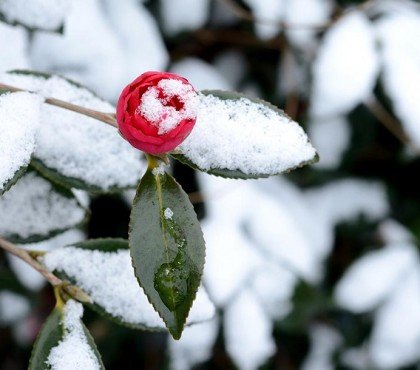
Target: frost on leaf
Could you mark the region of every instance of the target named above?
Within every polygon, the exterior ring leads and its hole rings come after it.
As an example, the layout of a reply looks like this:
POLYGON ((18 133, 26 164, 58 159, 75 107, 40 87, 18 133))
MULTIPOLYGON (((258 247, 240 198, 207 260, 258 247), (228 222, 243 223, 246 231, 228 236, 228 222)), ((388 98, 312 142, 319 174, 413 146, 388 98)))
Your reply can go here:
POLYGON ((2 212, 2 216, 0 220, 0 235, 13 241, 18 242, 33 242, 44 239, 47 239, 54 235, 83 223, 86 217, 86 210, 82 208, 70 192, 60 188, 55 188, 51 183, 32 172, 26 175, 9 191, 0 198, 0 208, 2 212))
POLYGON ((262 177, 279 174, 316 161, 317 155, 302 128, 274 106, 259 100, 252 100, 240 94, 217 91, 208 91, 201 94, 197 120, 194 130, 184 142, 174 152, 175 158, 194 166, 203 171, 222 176, 235 178, 262 177))
POLYGON ((83 312, 83 306, 79 303, 70 299, 65 305, 62 319, 62 323, 64 334, 58 345, 52 348, 48 356, 46 364, 50 366, 51 370, 73 370, 77 369, 92 370, 99 370, 104 369, 102 364, 91 345, 86 334, 86 330, 83 326, 81 319, 83 312))
POLYGON ((313 67, 313 85, 311 103, 311 111, 314 116, 326 116, 344 114, 350 111, 365 100, 372 92, 377 78, 379 67, 379 62, 375 44, 374 32, 368 20, 364 14, 355 11, 339 20, 326 34, 313 67))
POLYGON ((0 0, 0 20, 3 20, 11 24, 20 24, 31 30, 38 29, 48 31, 60 31, 63 26, 65 17, 70 7, 71 1, 67 0, 0 0))
POLYGON ((24 93, 8 93, 0 91, 0 194, 9 188, 14 181, 29 163, 32 154, 35 149, 35 137, 40 118, 40 105, 42 100, 34 94, 24 93))
MULTIPOLYGON (((135 186, 141 175, 144 165, 141 161, 141 154, 121 138, 114 128, 96 120, 80 114, 46 104, 41 106, 41 115, 39 129, 37 135, 37 145, 34 155, 34 165, 47 176, 68 187, 73 187, 102 192, 110 191, 135 186)), ((108 113, 115 111, 113 106, 100 99, 88 90, 60 77, 21 72, 11 72, 2 75, 0 79, 4 83, 37 92, 42 96, 58 98, 67 102, 108 113)))
MULTIPOLYGON (((73 246, 57 249, 46 254, 43 261, 49 270, 65 274, 69 278, 78 286, 88 293, 93 300, 96 309, 106 314, 120 323, 137 328, 165 329, 164 323, 147 299, 146 295, 140 287, 134 274, 128 249, 128 243, 124 242, 124 249, 106 252, 94 249, 84 249, 73 246)), ((214 316, 215 310, 204 289, 200 288, 190 313, 187 324, 191 324, 209 320, 214 316)))

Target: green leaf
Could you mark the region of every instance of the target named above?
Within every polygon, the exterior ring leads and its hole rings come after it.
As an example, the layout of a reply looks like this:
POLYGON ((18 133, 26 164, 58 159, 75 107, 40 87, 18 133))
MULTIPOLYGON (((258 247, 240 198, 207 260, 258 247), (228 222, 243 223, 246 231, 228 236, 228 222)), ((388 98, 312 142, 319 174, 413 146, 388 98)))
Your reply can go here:
MULTIPOLYGON (((78 330, 74 328, 66 328, 64 319, 65 311, 65 307, 61 304, 57 304, 45 323, 38 335, 33 348, 28 370, 49 370, 51 366, 47 365, 47 361, 52 349, 58 346, 65 338, 69 330, 78 330)), ((98 362, 100 370, 104 370, 105 368, 103 364, 99 353, 92 337, 82 321, 80 320, 81 329, 87 343, 93 352, 98 362)))
POLYGON ((64 335, 64 330, 61 323, 62 317, 62 311, 56 307, 52 312, 44 324, 37 338, 33 348, 28 370, 47 370, 48 368, 46 362, 50 353, 53 348, 57 346, 62 339, 64 335))
POLYGON ((205 245, 201 229, 195 213, 187 195, 176 181, 169 174, 154 174, 150 167, 138 187, 131 214, 129 242, 131 255, 136 276, 150 302, 162 318, 173 337, 178 340, 182 333, 189 311, 194 300, 199 286, 205 259, 205 245), (165 210, 170 216, 165 216, 165 210))
MULTIPOLYGON (((220 102, 231 101, 241 103, 245 102, 250 106, 261 107, 258 112, 264 120, 267 112, 278 118, 280 125, 288 125, 289 131, 293 130, 300 135, 301 139, 297 141, 294 156, 290 156, 287 147, 278 152, 274 158, 264 144, 255 145, 253 138, 246 130, 239 133, 239 137, 227 137, 234 147, 236 142, 249 141, 250 146, 255 146, 255 157, 259 156, 271 161, 273 169, 269 172, 260 167, 245 171, 242 165, 247 161, 252 161, 252 158, 246 158, 245 154, 250 155, 249 151, 241 153, 241 145, 237 148, 234 156, 223 158, 228 168, 221 168, 218 163, 214 161, 215 153, 222 153, 227 148, 224 141, 224 147, 218 147, 214 145, 209 149, 206 143, 206 138, 202 137, 193 130, 192 134, 175 151, 170 154, 173 158, 197 170, 225 178, 242 179, 250 179, 263 178, 287 172, 317 162, 319 158, 300 126, 289 118, 283 111, 271 104, 260 99, 250 98, 240 93, 214 90, 201 91, 201 100, 217 98, 220 102), (201 167, 196 158, 205 159, 209 167, 201 167)), ((216 122, 223 113, 217 114, 217 105, 213 104, 212 118, 211 122, 216 122)), ((269 142, 272 138, 272 132, 266 128, 264 134, 269 142)), ((224 130, 217 135, 230 135, 230 130, 224 130)), ((257 127, 259 123, 254 114, 251 118, 257 127)))
POLYGON ((21 166, 15 173, 13 177, 4 184, 0 189, 0 196, 7 192, 12 186, 16 184, 19 179, 26 173, 28 166, 21 166))

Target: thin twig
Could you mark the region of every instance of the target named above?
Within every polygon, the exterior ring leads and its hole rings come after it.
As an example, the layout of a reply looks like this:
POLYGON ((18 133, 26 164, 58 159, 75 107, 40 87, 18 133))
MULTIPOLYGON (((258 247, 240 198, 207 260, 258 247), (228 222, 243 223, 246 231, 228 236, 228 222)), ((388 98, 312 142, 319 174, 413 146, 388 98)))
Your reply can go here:
POLYGON ((0 237, 0 247, 6 251, 14 255, 24 261, 31 266, 45 277, 48 282, 49 282, 54 286, 62 285, 63 281, 56 276, 50 272, 37 261, 30 256, 29 252, 23 249, 18 247, 10 242, 0 237))
MULTIPOLYGON (((48 98, 44 98, 45 103, 54 106, 58 107, 81 114, 98 120, 103 122, 116 128, 118 127, 116 120, 115 114, 111 113, 106 113, 98 111, 83 107, 54 98, 46 97, 48 98)), ((30 91, 26 90, 0 83, 0 89, 7 90, 13 92, 24 92, 37 93, 30 91)))
POLYGON ((396 137, 399 141, 405 145, 412 145, 411 141, 405 133, 401 127, 401 125, 397 119, 385 108, 375 96, 372 96, 366 100, 364 104, 383 126, 396 137))

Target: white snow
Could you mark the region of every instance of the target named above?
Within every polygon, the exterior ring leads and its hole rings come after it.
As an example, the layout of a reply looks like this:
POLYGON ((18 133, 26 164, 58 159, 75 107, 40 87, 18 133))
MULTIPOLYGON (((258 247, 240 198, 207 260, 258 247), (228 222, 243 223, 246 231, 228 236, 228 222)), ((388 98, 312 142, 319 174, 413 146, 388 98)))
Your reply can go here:
POLYGON ((316 168, 332 170, 339 166, 344 153, 350 144, 351 136, 351 130, 348 120, 343 116, 336 116, 310 120, 310 125, 308 130, 308 134, 312 143, 317 150, 320 156, 320 161, 314 165, 316 168))
POLYGON ((31 49, 31 57, 34 70, 53 71, 76 80, 91 88, 101 96, 112 101, 116 101, 123 87, 144 71, 151 70, 164 70, 168 60, 167 52, 155 20, 145 7, 136 0, 115 1, 111 0, 72 0, 71 10, 67 17, 64 35, 44 34, 37 33, 34 37, 31 49))
POLYGON ((284 17, 285 23, 289 25, 286 29, 286 34, 289 40, 294 46, 302 48, 310 48, 314 46, 316 33, 320 29, 317 27, 327 24, 328 21, 333 10, 334 4, 332 0, 289 0, 286 5, 284 17))
POLYGON ((404 129, 412 140, 416 147, 420 147, 420 107, 418 103, 418 87, 420 83, 420 68, 418 62, 420 58, 420 46, 418 42, 420 35, 420 16, 415 12, 405 13, 391 13, 378 22, 377 29, 378 36, 381 46, 384 68, 384 72, 382 78, 385 90, 392 102, 396 114, 400 119, 404 129))
POLYGON ((379 369, 395 369, 420 362, 420 262, 417 256, 416 266, 406 269, 404 278, 400 282, 392 297, 379 309, 375 322, 370 345, 370 350, 373 361, 379 369))
POLYGON ((416 261, 416 250, 409 244, 398 244, 394 245, 390 245, 383 249, 365 254, 350 267, 336 286, 334 294, 335 301, 341 306, 353 312, 359 313, 371 310, 378 306, 391 294, 394 289, 401 289, 403 283, 402 279, 406 272, 416 261))
POLYGON ((196 118, 198 111, 198 97, 192 86, 175 79, 165 79, 160 81, 156 86, 149 87, 142 96, 140 104, 136 111, 141 114, 152 124, 158 128, 158 134, 160 135, 168 133, 178 126, 184 120, 192 120, 196 118), (168 105, 168 102, 175 97, 184 105, 179 111, 176 107, 168 105))
POLYGON ((0 293, 0 326, 7 325, 11 324, 17 321, 21 320, 29 313, 30 309, 30 305, 28 299, 18 294, 11 291, 6 290, 2 290, 0 293))
POLYGON ((306 135, 300 126, 285 115, 278 113, 262 104, 253 102, 246 98, 235 100, 223 100, 211 95, 205 96, 200 93, 200 106, 196 124, 193 131, 188 137, 177 149, 203 170, 218 169, 238 170, 251 175, 260 173, 274 175, 299 165, 303 162, 312 160, 315 156, 316 152, 309 142, 306 135))
POLYGON ((70 7, 71 1, 67 0, 2 0, 0 3, 0 13, 2 13, 8 22, 14 23, 15 22, 22 24, 30 28, 33 28, 52 31, 58 30, 62 25, 70 7))
POLYGON ((165 173, 166 168, 168 168, 168 164, 167 166, 163 161, 160 161, 158 166, 154 168, 153 167, 152 174, 155 176, 164 175, 165 173))
POLYGON ((289 269, 300 276, 309 281, 316 281, 320 276, 317 254, 312 251, 313 247, 313 243, 310 238, 301 231, 301 223, 299 219, 290 214, 290 208, 279 202, 273 202, 272 198, 258 193, 254 195, 254 206, 251 213, 246 220, 246 225, 256 246, 262 249, 268 256, 287 269, 289 269))
POLYGON ((276 347, 272 334, 273 326, 271 321, 254 295, 245 288, 225 310, 224 323, 224 330, 226 349, 232 359, 239 370, 256 370, 267 361, 275 353, 276 347))
POLYGON ((22 167, 28 165, 36 144, 36 131, 38 127, 40 119, 40 107, 42 100, 37 95, 22 92, 18 93, 8 93, 0 95, 0 192, 7 182, 12 179, 16 172, 22 167))
POLYGON ((378 232, 381 238, 386 244, 390 244, 412 242, 414 239, 414 237, 408 229, 398 222, 392 219, 387 219, 381 223, 378 227, 378 232))
POLYGON ((179 0, 175 1, 171 0, 160 0, 160 9, 163 25, 165 30, 169 35, 173 35, 183 31, 192 31, 201 28, 206 23, 210 8, 210 0, 179 0))
POLYGON ((313 86, 311 102, 311 112, 313 116, 333 116, 347 113, 365 100, 372 93, 378 73, 379 61, 375 44, 375 35, 367 17, 361 12, 353 11, 346 16, 342 18, 333 26, 329 29, 321 45, 318 56, 313 65, 313 86))
POLYGON ((24 239, 35 235, 45 237, 47 237, 50 233, 75 227, 83 221, 86 215, 86 211, 77 202, 75 198, 68 198, 56 191, 54 189, 50 182, 38 176, 32 172, 22 177, 14 187, 0 198, 0 206, 3 216, 0 220, 0 235, 7 236, 17 236, 24 239))
POLYGON ((268 261, 254 276, 250 285, 254 293, 258 298, 266 312, 275 320, 279 320, 283 318, 292 310, 293 306, 291 300, 296 285, 298 280, 296 275, 290 271, 272 262, 268 261))
POLYGON ((260 257, 246 236, 230 224, 225 225, 213 221, 202 223, 202 227, 206 244, 206 263, 204 269, 204 282, 210 296, 217 306, 224 306, 237 293, 246 285, 254 272, 260 267, 262 262, 260 257))
POLYGON ((166 208, 164 211, 164 215, 165 219, 172 219, 174 213, 173 212, 170 208, 166 208))
POLYGON ((172 65, 171 72, 187 78, 197 91, 208 89, 232 90, 232 86, 230 84, 225 78, 216 68, 200 59, 191 57, 185 58, 172 65))
MULTIPOLYGON (((43 104, 41 108, 41 120, 37 134, 37 145, 34 156, 41 161, 49 168, 57 171, 66 176, 80 179, 89 185, 96 186, 105 192, 114 186, 123 187, 135 186, 145 168, 144 164, 141 160, 141 153, 129 145, 118 133, 116 129, 89 117, 47 104, 43 104)), ((96 97, 88 90, 74 86, 62 78, 56 76, 46 79, 39 77, 28 76, 13 74, 3 74, 0 80, 11 85, 37 92, 46 97, 54 97, 81 106, 109 113, 114 112, 114 107, 96 97)))
MULTIPOLYGON (((72 247, 66 247, 49 252, 43 257, 43 261, 49 270, 58 270, 67 274, 70 278, 74 279, 77 285, 90 295, 94 302, 104 308, 106 312, 128 324, 141 325, 151 328, 165 328, 164 323, 147 299, 135 276, 128 249, 115 252, 103 252, 96 250, 88 250, 72 247)), ((215 309, 203 288, 199 288, 197 297, 191 309, 187 324, 197 323, 211 319, 215 313, 215 309)))
POLYGON ((57 346, 52 348, 46 362, 51 368, 51 370, 73 370, 77 369, 90 370, 99 370, 101 367, 93 349, 90 346, 82 325, 81 318, 83 315, 83 306, 79 303, 70 299, 66 304, 64 308, 63 320, 64 336, 57 346))
POLYGON ((384 217, 389 211, 389 207, 385 188, 382 183, 350 178, 330 182, 323 186, 306 191, 305 196, 309 206, 317 212, 319 219, 319 223, 322 220, 332 225, 342 222, 349 221, 362 214, 371 221, 384 217))
POLYGON ((254 15, 259 21, 255 22, 256 33, 259 37, 263 39, 271 39, 279 33, 279 26, 276 24, 280 24, 284 17, 287 5, 287 1, 283 0, 244 0, 245 4, 247 4, 251 9, 254 15))
MULTIPOLYGON (((10 267, 21 284, 31 291, 38 291, 45 285, 46 281, 44 277, 41 274, 19 258, 8 253, 7 256, 10 267)), ((86 237, 83 232, 74 228, 73 230, 69 230, 50 239, 37 243, 32 243, 21 245, 17 245, 21 248, 37 251, 48 251, 74 243, 81 241, 86 237)))
POLYGON ((216 57, 213 63, 214 66, 224 78, 231 87, 230 89, 237 89, 241 81, 247 73, 247 62, 245 58, 242 54, 237 51, 229 50, 221 53, 216 57))
POLYGON ((10 26, 4 23, 0 22, 0 55, 2 56, 0 59, 0 72, 1 72, 13 69, 28 69, 29 65, 29 61, 27 55, 27 50, 29 46, 27 33, 25 32, 23 28, 10 26))
POLYGON ((185 370, 194 368, 194 366, 211 358, 212 354, 212 349, 217 337, 219 326, 219 322, 216 318, 209 321, 191 326, 185 328, 180 340, 175 340, 169 336, 168 339, 170 360, 171 358, 170 367, 173 370, 185 370))
POLYGON ((315 324, 310 327, 309 333, 311 346, 310 351, 303 363, 301 370, 334 370, 335 368, 333 357, 334 353, 342 343, 342 337, 336 330, 329 326, 324 324, 315 324))

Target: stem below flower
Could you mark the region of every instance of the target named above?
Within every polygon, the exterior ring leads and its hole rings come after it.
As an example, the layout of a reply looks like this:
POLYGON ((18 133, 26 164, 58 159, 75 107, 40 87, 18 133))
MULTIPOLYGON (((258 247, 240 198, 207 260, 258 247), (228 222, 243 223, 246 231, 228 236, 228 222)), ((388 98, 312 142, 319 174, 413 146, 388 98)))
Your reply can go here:
MULTIPOLYGON (((58 99, 48 97, 44 99, 45 103, 54 106, 58 107, 78 113, 98 120, 116 128, 118 128, 116 118, 114 113, 106 113, 94 110, 63 101, 58 99)), ((7 90, 13 92, 24 92, 37 93, 27 90, 26 90, 0 83, 0 89, 7 90)))

